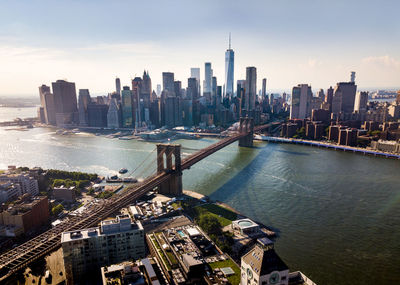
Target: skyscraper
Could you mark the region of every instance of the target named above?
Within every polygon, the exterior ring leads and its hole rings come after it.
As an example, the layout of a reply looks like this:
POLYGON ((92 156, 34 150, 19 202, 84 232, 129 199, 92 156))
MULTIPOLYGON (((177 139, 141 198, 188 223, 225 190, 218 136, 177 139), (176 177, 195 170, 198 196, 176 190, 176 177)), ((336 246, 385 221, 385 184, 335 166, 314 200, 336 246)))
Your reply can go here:
POLYGON ((112 98, 110 102, 110 103, 107 115, 107 127, 110 128, 119 128, 120 126, 120 112, 119 105, 116 99, 114 98, 112 98))
POLYGON ((253 113, 255 110, 256 94, 257 90, 256 86, 257 76, 256 71, 256 67, 247 67, 246 70, 245 94, 245 102, 244 107, 246 111, 248 116, 254 117, 253 113))
POLYGON ((338 82, 334 90, 333 100, 332 105, 332 113, 339 114, 339 113, 348 114, 352 113, 354 109, 354 105, 357 86, 354 82, 338 82))
POLYGON ((210 62, 206 62, 205 65, 205 78, 204 82, 203 91, 205 93, 211 93, 211 91, 212 85, 211 87, 212 81, 212 73, 211 64, 210 62))
POLYGON ((292 99, 290 113, 290 119, 303 119, 307 118, 311 116, 311 104, 312 94, 311 87, 306 84, 300 84, 297 86, 293 87, 292 94, 292 99))
POLYGON ((355 83, 355 79, 356 73, 353 71, 351 71, 351 73, 350 82, 355 83))
POLYGON ((201 94, 200 85, 201 85, 200 76, 200 68, 191 68, 191 76, 189 77, 194 78, 196 78, 198 87, 198 93, 201 94))
POLYGON ((118 77, 115 79, 116 88, 116 92, 119 96, 121 93, 121 86, 120 79, 118 77))
POLYGON ((161 84, 157 84, 157 87, 156 92, 157 96, 160 96, 161 94, 162 89, 161 84))
POLYGON ((78 116, 76 92, 75 83, 62 80, 58 80, 52 83, 52 87, 54 96, 55 109, 56 117, 56 126, 62 126, 74 124, 78 122, 78 116))
POLYGON ((133 115, 132 100, 132 96, 131 91, 128 86, 124 86, 122 92, 121 91, 122 103, 122 127, 127 128, 133 128, 133 115))
POLYGON ((327 93, 325 97, 325 102, 329 104, 329 109, 330 113, 332 110, 332 106, 333 94, 334 90, 331 85, 329 89, 327 89, 327 93))
POLYGON ((168 72, 164 72, 162 73, 163 83, 163 91, 167 91, 172 95, 174 92, 174 73, 168 72))
POLYGON ((45 85, 39 86, 39 90, 41 105, 43 108, 45 119, 45 123, 47 124, 56 125, 56 118, 55 107, 54 96, 50 91, 50 87, 45 85))
POLYGON ((224 97, 232 97, 234 93, 234 52, 232 48, 231 50, 231 37, 229 34, 229 48, 226 50, 225 55, 225 92, 224 97))
POLYGON ((366 92, 360 91, 362 92, 357 92, 355 99, 354 107, 354 111, 360 113, 364 113, 367 111, 368 97, 368 92, 366 92))
POLYGON ((265 78, 263 78, 262 83, 262 93, 261 91, 262 95, 261 93, 262 98, 264 98, 266 94, 266 87, 267 79, 265 78))
POLYGON ((90 95, 88 89, 79 89, 79 96, 78 100, 79 106, 79 125, 82 126, 88 126, 88 105, 91 101, 90 95))

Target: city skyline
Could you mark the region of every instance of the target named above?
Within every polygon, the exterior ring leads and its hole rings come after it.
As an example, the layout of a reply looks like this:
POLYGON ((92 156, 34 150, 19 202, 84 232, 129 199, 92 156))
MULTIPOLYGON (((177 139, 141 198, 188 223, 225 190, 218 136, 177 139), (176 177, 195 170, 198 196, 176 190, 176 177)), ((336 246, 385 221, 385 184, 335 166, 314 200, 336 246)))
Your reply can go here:
POLYGON ((1 86, 0 95, 36 95, 37 86, 61 78, 77 83, 77 88, 87 88, 94 94, 104 94, 113 90, 115 76, 121 77, 121 86, 129 85, 129 79, 141 74, 145 70, 149 70, 155 84, 161 84, 162 71, 174 72, 176 78, 185 83, 190 76, 190 68, 199 67, 204 75, 204 62, 211 62, 214 74, 220 82, 224 82, 224 53, 228 46, 228 35, 232 32, 232 49, 236 52, 234 80, 245 79, 246 66, 256 66, 259 76, 257 86, 261 86, 261 78, 268 77, 267 92, 279 90, 290 91, 291 87, 301 83, 310 84, 314 90, 326 89, 340 81, 348 81, 349 71, 356 71, 358 89, 375 88, 397 88, 400 71, 399 28, 395 13, 399 4, 394 1, 385 1, 389 5, 382 5, 376 1, 361 1, 326 3, 309 1, 301 4, 294 2, 290 5, 280 3, 255 1, 246 4, 246 9, 239 3, 217 2, 192 2, 185 6, 179 0, 173 5, 157 1, 134 4, 116 1, 110 3, 58 3, 63 9, 55 10, 56 6, 50 2, 34 3, 0 3, 2 31, 0 35, 1 86), (123 16, 133 8, 153 12, 151 19, 136 12, 135 21, 123 16), (119 21, 102 21, 112 13, 118 16, 119 21), (27 17, 28 14, 46 15, 46 17, 27 17), (176 19, 167 21, 167 15, 175 15, 176 19), (239 16, 248 21, 234 21, 239 16), (309 17, 300 17, 305 12, 309 17), (329 16, 338 20, 329 21, 329 16), (154 3, 159 9, 153 10, 154 3), (188 11, 200 11, 194 14, 188 11), (8 13, 11 9, 16 13, 8 13))

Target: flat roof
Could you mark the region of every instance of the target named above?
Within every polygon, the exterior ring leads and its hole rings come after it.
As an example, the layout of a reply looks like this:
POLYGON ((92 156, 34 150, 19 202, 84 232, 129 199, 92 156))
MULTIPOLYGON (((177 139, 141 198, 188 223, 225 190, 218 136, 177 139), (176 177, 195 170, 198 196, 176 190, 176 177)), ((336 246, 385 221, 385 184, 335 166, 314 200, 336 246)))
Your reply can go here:
POLYGON ((259 225, 251 220, 249 219, 239 219, 241 220, 236 220, 231 223, 233 223, 238 226, 242 229, 250 228, 254 227, 258 227, 259 225))

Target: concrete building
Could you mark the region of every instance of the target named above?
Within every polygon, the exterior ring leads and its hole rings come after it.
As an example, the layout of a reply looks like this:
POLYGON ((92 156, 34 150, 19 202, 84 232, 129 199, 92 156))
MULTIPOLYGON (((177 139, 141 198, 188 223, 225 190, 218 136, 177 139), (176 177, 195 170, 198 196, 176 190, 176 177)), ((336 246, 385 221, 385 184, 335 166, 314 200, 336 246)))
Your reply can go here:
POLYGON ((247 67, 246 70, 245 92, 244 97, 245 101, 244 104, 244 109, 249 117, 254 117, 255 106, 256 100, 257 86, 256 88, 257 76, 256 67, 247 67))
POLYGON ((14 226, 21 233, 27 233, 49 222, 49 203, 47 197, 40 197, 40 196, 32 198, 29 194, 26 194, 21 197, 11 206, 1 212, 0 213, 0 225, 9 226, 14 226))
POLYGON ((260 232, 260 226, 256 223, 249 219, 242 219, 238 220, 232 221, 232 225, 231 223, 232 228, 234 231, 238 231, 241 235, 247 235, 256 234, 260 232))
POLYGON ((11 182, 9 181, 0 181, 0 204, 5 202, 17 199, 21 194, 22 192, 20 184, 11 182))
POLYGON ((226 50, 225 55, 225 83, 224 94, 224 98, 229 98, 233 97, 234 91, 234 52, 232 48, 231 47, 231 38, 229 35, 229 48, 226 50))
POLYGON ((174 94, 175 89, 174 86, 174 73, 170 72, 163 72, 162 74, 163 86, 163 90, 161 91, 168 91, 168 92, 172 97, 174 94))
POLYGON ((128 86, 124 86, 122 92, 121 90, 122 104, 122 127, 125 128, 133 128, 134 124, 133 119, 133 109, 132 94, 128 86))
POLYGON ((9 173, 1 174, 0 177, 0 182, 11 182, 15 184, 19 184, 21 189, 21 191, 20 195, 27 194, 32 195, 30 196, 35 196, 39 194, 39 190, 38 181, 28 173, 27 172, 24 172, 20 173, 9 173))
POLYGON ((116 93, 119 95, 121 95, 121 85, 120 78, 117 77, 115 80, 116 88, 116 93))
POLYGON ((280 258, 275 252, 273 243, 268 238, 261 238, 263 239, 258 239, 253 249, 251 250, 241 258, 241 285, 252 284, 252 285, 263 284, 272 284, 289 285, 289 268, 280 258))
POLYGON ((384 140, 379 139, 381 140, 375 141, 371 141, 371 147, 376 150, 387 152, 396 153, 400 153, 400 142, 384 140))
POLYGON ((56 125, 62 127, 68 125, 72 125, 78 123, 78 114, 76 92, 75 83, 71 82, 68 82, 64 80, 58 80, 52 83, 52 87, 54 96, 55 109, 56 119, 56 125))
POLYGON ((212 85, 211 87, 212 82, 212 78, 213 74, 212 73, 211 64, 210 62, 206 62, 205 65, 205 78, 203 84, 203 93, 211 93, 212 89, 211 91, 212 85))
POLYGON ((79 89, 78 105, 79 121, 79 125, 82 126, 88 126, 88 112, 87 110, 88 106, 91 102, 91 98, 88 89, 79 89))
POLYGON ((115 219, 102 221, 100 227, 78 230, 77 231, 63 232, 61 236, 61 240, 64 262, 67 278, 73 284, 92 278, 90 274, 100 274, 100 267, 132 259, 136 260, 145 256, 145 248, 144 231, 140 222, 132 222, 128 215, 118 216, 115 219))
POLYGON ((107 118, 107 127, 110 128, 116 129, 121 127, 121 112, 119 106, 119 104, 115 98, 112 98, 108 109, 107 118))
POLYGON ((292 99, 290 111, 290 119, 302 119, 309 118, 311 115, 311 105, 312 95, 311 86, 310 86, 306 84, 300 84, 297 86, 293 87, 292 94, 292 99))
POLYGON ((54 199, 59 200, 66 201, 64 202, 72 203, 76 201, 75 187, 69 187, 69 188, 62 186, 58 187, 55 187, 53 190, 53 195, 54 199))
POLYGON ((50 87, 45 85, 39 86, 40 101, 43 108, 45 123, 48 124, 52 125, 56 125, 56 112, 55 107, 54 96, 50 91, 50 87))
POLYGON ((332 113, 339 114, 341 113, 346 114, 350 114, 353 112, 357 87, 354 82, 338 82, 334 90, 333 100, 332 105, 332 113))

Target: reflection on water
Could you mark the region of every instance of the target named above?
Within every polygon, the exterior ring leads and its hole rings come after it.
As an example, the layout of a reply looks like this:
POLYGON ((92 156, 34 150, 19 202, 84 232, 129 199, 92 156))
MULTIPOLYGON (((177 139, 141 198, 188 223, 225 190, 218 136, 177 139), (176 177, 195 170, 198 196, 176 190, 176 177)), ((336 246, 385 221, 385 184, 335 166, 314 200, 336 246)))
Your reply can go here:
MULTIPOLYGON (((271 144, 255 141, 255 148, 240 148, 235 143, 217 152, 184 172, 183 180, 184 188, 197 191, 229 204, 244 214, 280 231, 276 244, 277 251, 292 269, 303 271, 319 284, 400 284, 400 246, 400 212, 399 161, 297 145, 271 144)), ((0 169, 10 165, 21 165, 94 172, 104 175, 115 174, 122 166, 131 171, 150 155, 142 167, 132 175, 137 178, 144 177, 155 171, 155 144, 133 140, 126 141, 90 135, 56 135, 53 129, 33 129, 27 132, 9 131, 0 128, 0 169)), ((213 143, 214 139, 174 141, 184 145, 183 156, 213 143)))

